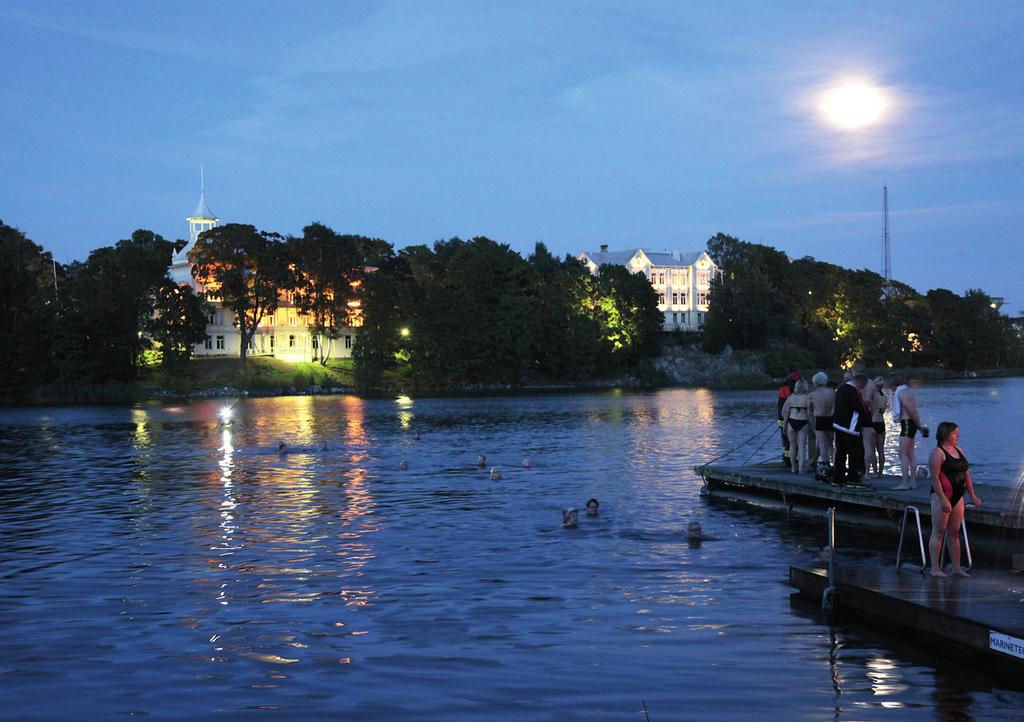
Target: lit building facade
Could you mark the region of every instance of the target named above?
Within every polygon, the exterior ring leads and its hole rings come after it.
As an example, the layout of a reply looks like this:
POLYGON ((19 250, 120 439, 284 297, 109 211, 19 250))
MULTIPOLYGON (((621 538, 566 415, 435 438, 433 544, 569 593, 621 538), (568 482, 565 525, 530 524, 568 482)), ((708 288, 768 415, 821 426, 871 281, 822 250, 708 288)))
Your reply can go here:
POLYGON ((600 265, 611 264, 624 266, 633 273, 643 273, 658 295, 658 308, 664 315, 663 330, 668 331, 695 331, 703 327, 708 308, 711 285, 720 270, 705 251, 681 253, 677 251, 652 252, 640 248, 622 251, 608 251, 607 245, 602 245, 599 252, 584 252, 577 257, 585 263, 592 274, 597 275, 600 265))
MULTIPOLYGON (((300 312, 290 291, 282 291, 276 312, 262 319, 250 343, 247 356, 267 356, 288 361, 310 361, 321 358, 351 358, 357 328, 363 324, 358 301, 350 301, 348 325, 341 329, 338 338, 332 339, 312 334, 313 320, 311 316, 300 312)), ((239 357, 241 338, 232 309, 193 278, 188 256, 200 234, 215 227, 220 220, 210 211, 205 199, 205 193, 201 192, 199 203, 194 213, 187 218, 189 225, 189 240, 187 245, 172 257, 170 276, 175 283, 191 285, 197 294, 204 294, 211 308, 207 322, 207 335, 205 341, 195 345, 195 357, 239 357)))

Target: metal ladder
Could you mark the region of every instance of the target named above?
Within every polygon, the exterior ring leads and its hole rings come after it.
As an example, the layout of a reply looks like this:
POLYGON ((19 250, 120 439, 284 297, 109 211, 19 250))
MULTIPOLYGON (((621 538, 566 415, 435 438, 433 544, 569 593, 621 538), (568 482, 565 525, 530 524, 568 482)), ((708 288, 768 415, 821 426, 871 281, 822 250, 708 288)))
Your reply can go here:
MULTIPOLYGON (((909 505, 905 507, 900 526, 900 534, 895 567, 900 568, 902 551, 906 526, 907 516, 912 513, 915 520, 921 560, 920 571, 924 571, 928 567, 926 557, 920 513, 917 507, 909 505)), ((963 538, 963 548, 966 554, 967 564, 962 568, 969 569, 973 566, 973 562, 967 529, 966 519, 962 519, 960 527, 963 538)), ((942 548, 940 552, 940 568, 942 560, 949 555, 944 536, 942 548)))

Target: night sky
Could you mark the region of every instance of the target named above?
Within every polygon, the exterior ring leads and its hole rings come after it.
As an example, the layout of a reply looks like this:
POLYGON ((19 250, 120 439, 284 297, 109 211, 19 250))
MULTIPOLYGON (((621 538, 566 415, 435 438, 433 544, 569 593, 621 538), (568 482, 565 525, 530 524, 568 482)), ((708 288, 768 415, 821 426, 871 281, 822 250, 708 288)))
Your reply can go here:
POLYGON ((697 250, 717 231, 841 265, 882 271, 882 185, 889 186, 893 276, 921 290, 978 288, 1007 299, 1012 316, 1024 311, 1024 42, 1024 2, 785 3, 533 2, 28 2, 5 0, 0 7, 0 217, 67 262, 147 227, 171 239, 187 236, 186 218, 198 201, 200 165, 205 164, 207 201, 223 221, 292 234, 316 219, 340 231, 381 237, 400 247, 456 236, 486 235, 526 254, 541 240, 557 255, 609 247, 697 250))

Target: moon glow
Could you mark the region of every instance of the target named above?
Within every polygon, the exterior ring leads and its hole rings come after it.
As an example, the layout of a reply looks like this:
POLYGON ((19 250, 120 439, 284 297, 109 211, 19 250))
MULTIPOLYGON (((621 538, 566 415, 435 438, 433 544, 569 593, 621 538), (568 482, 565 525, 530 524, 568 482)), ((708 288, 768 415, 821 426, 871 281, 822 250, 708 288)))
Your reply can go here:
POLYGON ((819 107, 824 119, 830 124, 842 130, 856 130, 879 124, 883 119, 888 103, 883 90, 865 83, 849 83, 830 88, 821 95, 819 107))

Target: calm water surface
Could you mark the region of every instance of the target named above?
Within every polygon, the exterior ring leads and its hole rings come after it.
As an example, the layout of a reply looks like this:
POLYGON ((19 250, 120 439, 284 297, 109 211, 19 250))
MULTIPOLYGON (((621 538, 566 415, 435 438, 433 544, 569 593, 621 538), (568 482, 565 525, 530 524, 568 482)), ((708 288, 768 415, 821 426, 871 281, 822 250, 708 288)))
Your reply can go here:
MULTIPOLYGON (((789 525, 775 515, 707 504, 691 469, 754 437, 734 459, 775 457, 774 393, 667 390, 657 392, 477 399, 371 400, 343 397, 254 399, 235 402, 230 426, 218 417, 224 402, 0 411, 0 621, 1 717, 8 719, 112 719, 136 715, 157 719, 560 720, 643 720, 642 700, 654 722, 687 719, 1020 719, 1024 694, 990 687, 980 675, 861 628, 829 628, 813 608, 790 605, 787 566, 813 561, 824 540, 824 527, 789 525), (560 528, 560 508, 583 505, 591 495, 602 501, 600 518, 582 517, 577 531, 560 528), (687 522, 695 519, 721 539, 692 549, 682 538, 687 522), (493 482, 474 463, 481 452, 505 479, 493 482), (274 451, 280 439, 291 449, 284 457, 274 451)), ((929 385, 917 390, 925 421, 957 420, 979 484, 1018 484, 1024 463, 1024 379, 929 385)), ((856 538, 847 552, 891 563, 896 538, 876 547, 856 538)))

